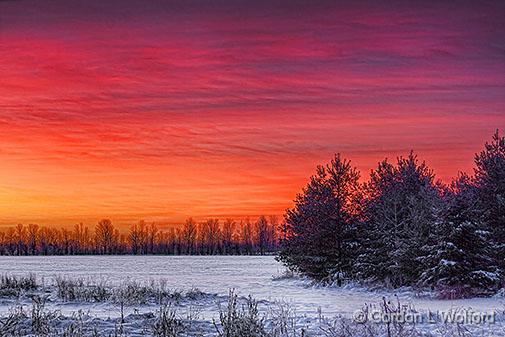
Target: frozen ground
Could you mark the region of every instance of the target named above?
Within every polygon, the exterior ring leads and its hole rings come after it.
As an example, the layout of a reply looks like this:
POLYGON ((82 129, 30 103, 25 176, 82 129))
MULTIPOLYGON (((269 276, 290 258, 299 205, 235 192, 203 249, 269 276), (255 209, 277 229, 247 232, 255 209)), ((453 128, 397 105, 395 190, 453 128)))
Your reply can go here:
MULTIPOLYGON (((297 327, 304 327, 313 334, 321 333, 324 337, 323 330, 309 326, 321 323, 321 316, 331 321, 335 316, 350 320, 355 312, 367 304, 380 304, 383 297, 396 301, 396 294, 402 305, 407 305, 421 313, 469 308, 477 312, 497 312, 496 323, 483 326, 470 326, 467 336, 505 336, 503 313, 505 306, 503 297, 460 300, 438 300, 426 294, 417 294, 412 291, 372 291, 355 287, 315 287, 307 280, 296 278, 273 279, 283 272, 283 267, 270 256, 52 256, 48 257, 0 257, 0 273, 21 276, 32 272, 44 286, 33 294, 45 294, 48 299, 45 307, 49 310, 56 310, 67 317, 82 309, 88 320, 93 319, 99 324, 120 318, 121 307, 117 303, 107 301, 96 303, 92 301, 83 302, 63 301, 56 296, 55 279, 59 275, 69 279, 83 278, 91 283, 102 284, 112 287, 131 281, 147 284, 162 280, 167 288, 183 295, 175 306, 180 316, 196 318, 192 328, 195 332, 201 330, 203 335, 215 335, 216 330, 211 323, 213 319, 219 320, 218 302, 225 306, 230 288, 240 296, 251 296, 256 299, 261 313, 266 314, 281 303, 286 303, 291 313, 297 316, 297 327), (193 297, 184 295, 196 288, 204 295, 193 297)), ((124 306, 124 311, 127 324, 133 325, 156 314, 160 306, 152 301, 124 306)), ((17 298, 1 296, 0 301, 0 315, 5 316, 10 308, 18 304, 29 306, 31 302, 31 295, 17 298)), ((424 324, 421 330, 426 333, 435 332, 435 325, 424 324)))

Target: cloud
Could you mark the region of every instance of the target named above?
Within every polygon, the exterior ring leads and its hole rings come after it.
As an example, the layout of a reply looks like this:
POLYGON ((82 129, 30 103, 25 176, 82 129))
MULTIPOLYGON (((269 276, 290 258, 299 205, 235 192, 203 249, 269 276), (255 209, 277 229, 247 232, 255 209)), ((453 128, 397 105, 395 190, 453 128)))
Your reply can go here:
POLYGON ((141 2, 55 1, 47 4, 25 1, 0 3, 0 132, 2 139, 0 150, 0 189, 1 216, 46 222, 99 218, 111 214, 121 219, 160 218, 177 221, 187 215, 282 213, 317 165, 328 160, 334 152, 344 152, 365 173, 385 156, 391 157, 416 149, 446 181, 461 169, 470 171, 473 154, 494 129, 505 127, 505 66, 503 50, 505 31, 500 3, 466 4, 456 7, 446 4, 386 5, 364 2, 344 6, 322 2, 313 4, 198 2, 141 2))

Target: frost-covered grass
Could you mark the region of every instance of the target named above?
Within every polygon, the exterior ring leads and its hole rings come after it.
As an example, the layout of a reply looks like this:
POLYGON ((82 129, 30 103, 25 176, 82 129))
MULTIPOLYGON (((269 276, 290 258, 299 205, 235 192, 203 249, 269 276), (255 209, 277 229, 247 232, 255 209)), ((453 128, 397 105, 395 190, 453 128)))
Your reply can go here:
POLYGON ((180 300, 184 295, 194 299, 205 294, 199 290, 194 288, 184 293, 180 291, 168 289, 166 283, 162 280, 156 281, 152 280, 147 283, 131 280, 126 280, 115 286, 103 280, 93 282, 91 279, 78 278, 74 279, 66 277, 56 276, 55 281, 58 298, 64 301, 76 301, 93 302, 97 303, 102 302, 110 302, 122 305, 129 305, 154 303, 161 304, 180 300))
POLYGON ((38 285, 37 286, 36 278, 34 274, 30 274, 26 276, 17 277, 10 275, 5 274, 0 276, 0 296, 19 296, 21 292, 36 289, 38 285))
MULTIPOLYGON (((20 276, 4 276, 0 277, 4 289, 14 288, 17 292, 4 292, 0 297, 0 303, 8 308, 0 312, 0 336, 62 336, 66 337, 95 336, 127 336, 136 337, 145 336, 168 337, 182 336, 223 337, 391 337, 435 336, 439 337, 488 336, 505 336, 504 306, 497 314, 495 323, 478 325, 462 323, 445 323, 442 318, 436 317, 430 324, 417 324, 402 322, 379 323, 370 321, 358 323, 346 315, 326 316, 320 308, 315 316, 299 312, 288 302, 258 299, 230 290, 226 296, 208 294, 196 288, 185 291, 170 290, 163 281, 139 282, 128 280, 118 284, 97 280, 57 276, 52 280, 37 281, 36 275, 20 276), (105 310, 106 315, 97 315, 95 310, 105 310), (200 314, 206 310, 207 316, 200 314)), ((379 302, 363 303, 360 309, 364 312, 377 311, 381 313, 419 313, 414 307, 396 298, 389 300, 385 298, 379 302)))

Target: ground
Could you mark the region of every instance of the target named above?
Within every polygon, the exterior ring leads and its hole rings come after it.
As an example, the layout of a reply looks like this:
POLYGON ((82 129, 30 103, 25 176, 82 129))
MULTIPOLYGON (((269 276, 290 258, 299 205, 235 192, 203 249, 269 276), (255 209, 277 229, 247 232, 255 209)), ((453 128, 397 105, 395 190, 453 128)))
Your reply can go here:
MULTIPOLYGON (((505 336, 504 299, 500 296, 459 300, 438 300, 435 293, 415 291, 411 289, 390 290, 365 288, 348 285, 344 287, 324 287, 315 285, 307 279, 296 277, 282 277, 284 269, 272 256, 255 257, 245 256, 101 256, 60 257, 0 257, 0 270, 18 283, 31 273, 35 286, 30 285, 30 278, 23 284, 4 283, 0 298, 0 313, 3 326, 9 316, 17 319, 16 332, 20 335, 89 336, 216 336, 237 325, 254 331, 251 322, 257 322, 265 336, 281 337, 286 336, 387 336, 388 325, 383 318, 397 319, 388 326, 393 336, 431 335, 438 336, 505 336), (414 320, 417 324, 401 323, 401 317, 414 320), (356 322, 362 320, 361 314, 370 319, 366 323, 356 322), (234 309, 232 299, 237 295, 237 304, 234 309), (484 315, 487 322, 476 321, 484 315), (258 314, 250 309, 257 306, 258 314), (231 328, 225 325, 232 321, 231 328)), ((229 336, 260 336, 253 333, 245 335, 242 328, 240 335, 236 331, 229 336)))

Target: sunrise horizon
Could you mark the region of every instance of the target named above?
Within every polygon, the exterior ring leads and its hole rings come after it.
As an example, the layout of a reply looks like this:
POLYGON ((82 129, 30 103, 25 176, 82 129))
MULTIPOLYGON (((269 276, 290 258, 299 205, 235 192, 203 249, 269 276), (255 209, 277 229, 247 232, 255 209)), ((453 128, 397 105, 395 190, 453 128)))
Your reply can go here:
MULTIPOLYGON (((217 213, 199 214, 192 214, 183 212, 179 215, 171 217, 169 207, 166 212, 161 211, 159 214, 133 214, 129 215, 125 214, 84 214, 79 217, 74 214, 67 217, 55 218, 30 218, 30 216, 26 216, 11 220, 6 217, 0 223, 0 227, 11 227, 18 224, 35 224, 45 226, 54 226, 72 229, 76 224, 83 224, 92 228, 101 220, 105 219, 109 219, 123 232, 128 230, 131 225, 141 222, 154 223, 160 228, 164 229, 182 226, 187 219, 192 219, 198 222, 204 222, 210 219, 217 219, 220 221, 231 219, 240 223, 249 221, 254 222, 261 216, 275 216, 282 222, 286 210, 293 207, 294 200, 297 195, 302 192, 311 177, 316 171, 317 166, 322 165, 327 165, 332 156, 329 156, 326 161, 315 163, 311 171, 307 172, 304 178, 300 179, 290 199, 276 209, 276 204, 266 212, 262 212, 260 208, 257 213, 245 212, 228 213, 224 214, 217 213)), ((464 170, 455 168, 454 175, 446 174, 441 177, 430 161, 425 159, 414 150, 392 156, 385 156, 375 162, 376 165, 365 168, 350 157, 340 154, 345 158, 350 160, 351 164, 357 168, 360 173, 360 182, 365 183, 369 181, 370 172, 376 169, 378 164, 384 160, 394 164, 398 158, 406 158, 410 152, 417 156, 419 162, 425 162, 433 172, 436 181, 440 181, 444 186, 448 186, 462 174, 466 174, 472 176, 475 167, 474 162, 474 158, 482 149, 484 144, 490 140, 492 136, 488 136, 483 141, 479 148, 474 152, 466 166, 468 170, 464 170)), ((499 128, 493 131, 501 134, 499 128)))

